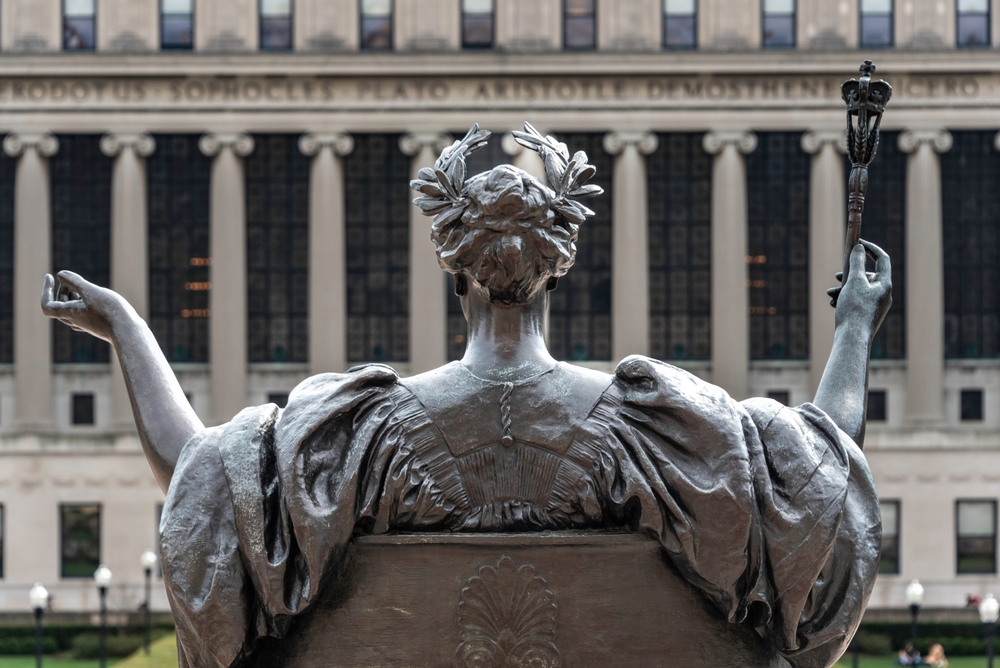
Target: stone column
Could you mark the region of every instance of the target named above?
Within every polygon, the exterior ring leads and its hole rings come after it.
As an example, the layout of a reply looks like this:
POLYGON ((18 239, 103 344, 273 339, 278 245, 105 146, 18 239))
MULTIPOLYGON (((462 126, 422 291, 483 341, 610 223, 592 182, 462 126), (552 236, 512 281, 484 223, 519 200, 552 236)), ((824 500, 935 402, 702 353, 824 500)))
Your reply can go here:
POLYGON ((344 372, 347 367, 346 331, 347 327, 347 290, 344 174, 341 158, 353 151, 354 141, 350 134, 306 134, 299 139, 299 147, 302 153, 311 157, 309 207, 309 356, 311 373, 344 372))
MULTIPOLYGON (((103 153, 114 160, 112 171, 111 216, 111 287, 125 298, 143 319, 148 318, 148 269, 146 171, 145 159, 155 151, 155 140, 148 134, 108 134, 102 137, 100 146, 103 153)), ((134 426, 131 406, 117 356, 112 354, 112 428, 116 430, 132 430, 134 426)))
POLYGON ((612 295, 612 361, 618 361, 631 354, 649 355, 649 304, 648 211, 647 171, 644 156, 652 153, 658 146, 658 136, 649 132, 613 132, 603 136, 604 151, 615 156, 613 180, 612 295))
POLYGON ((738 400, 746 398, 748 390, 749 341, 749 322, 748 271, 746 261, 748 212, 745 155, 756 149, 758 139, 753 132, 708 132, 703 139, 703 149, 714 156, 711 200, 712 212, 711 235, 712 239, 711 336, 712 381, 738 400))
MULTIPOLYGON (((547 183, 543 161, 540 155, 536 151, 528 149, 517 143, 512 133, 508 132, 502 136, 501 143, 502 148, 505 153, 513 158, 513 165, 537 178, 544 183, 547 183)), ((543 135, 548 133, 540 130, 543 135)))
MULTIPOLYGON (((415 375, 441 366, 446 363, 447 329, 447 310, 446 283, 444 273, 438 264, 434 246, 430 239, 431 220, 423 215, 418 206, 410 204, 409 326, 410 375, 415 375)), ((424 167, 432 167, 441 151, 452 143, 452 138, 446 134, 428 133, 402 135, 399 145, 404 154, 412 156, 411 178, 416 178, 418 170, 424 167)))
POLYGON ((253 137, 245 134, 206 134, 200 139, 199 147, 203 154, 214 158, 211 169, 210 213, 211 289, 209 298, 210 316, 211 421, 215 424, 226 422, 245 407, 247 392, 247 372, 248 360, 245 191, 245 183, 242 158, 250 154, 254 147, 253 137))
POLYGON ((842 153, 846 153, 846 137, 844 131, 812 131, 804 134, 801 140, 802 150, 811 155, 809 202, 809 327, 810 391, 813 395, 817 389, 832 348, 835 322, 835 312, 825 291, 837 284, 835 274, 843 269, 843 250, 847 216, 846 201, 846 185, 842 153))
POLYGON ((943 249, 941 176, 939 154, 952 148, 952 135, 944 129, 932 131, 904 131, 898 138, 899 149, 908 154, 906 180, 906 203, 905 262, 907 268, 905 298, 907 377, 907 420, 917 426, 943 424, 944 323, 943 249))
POLYGON ((3 141, 3 149, 8 156, 18 158, 15 177, 14 208, 15 221, 14 274, 14 324, 15 422, 17 429, 25 431, 43 431, 53 428, 52 387, 52 323, 40 311, 41 286, 44 275, 52 271, 51 250, 51 196, 48 159, 58 151, 58 139, 50 134, 8 134, 3 141))

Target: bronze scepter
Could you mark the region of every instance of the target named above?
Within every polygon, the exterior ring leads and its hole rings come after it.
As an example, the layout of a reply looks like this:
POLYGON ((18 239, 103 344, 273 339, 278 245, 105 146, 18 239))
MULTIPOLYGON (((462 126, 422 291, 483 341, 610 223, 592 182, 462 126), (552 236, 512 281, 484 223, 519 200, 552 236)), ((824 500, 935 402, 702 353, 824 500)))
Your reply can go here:
POLYGON ((848 226, 845 244, 844 265, 842 284, 846 282, 849 271, 851 251, 858 243, 860 238, 865 197, 868 184, 868 167, 875 156, 879 140, 879 128, 884 108, 892 93, 892 87, 883 80, 872 82, 871 77, 876 68, 872 61, 866 59, 860 68, 861 80, 851 79, 841 84, 842 96, 847 105, 847 140, 848 154, 852 164, 848 184, 848 226))

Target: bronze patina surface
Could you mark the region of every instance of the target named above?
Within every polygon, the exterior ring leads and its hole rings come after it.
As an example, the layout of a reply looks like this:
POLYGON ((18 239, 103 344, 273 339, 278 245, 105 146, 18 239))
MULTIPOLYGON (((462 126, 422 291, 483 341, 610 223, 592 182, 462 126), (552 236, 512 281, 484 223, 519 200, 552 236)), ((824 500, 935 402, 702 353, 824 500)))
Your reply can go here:
POLYGON ((309 378, 292 391, 285 409, 270 405, 246 409, 226 424, 206 429, 194 413, 147 326, 120 296, 67 271, 45 279, 44 313, 114 343, 126 379, 143 448, 167 497, 161 524, 163 571, 177 626, 182 667, 273 666, 446 666, 486 668, 513 666, 831 666, 856 631, 876 574, 881 532, 878 499, 861 448, 870 343, 891 302, 889 257, 865 241, 851 251, 849 275, 837 295, 835 346, 814 402, 788 408, 766 398, 737 402, 720 389, 674 366, 636 355, 623 360, 613 376, 555 361, 545 347, 544 322, 549 293, 574 263, 579 228, 592 213, 579 199, 600 194, 586 155, 526 127, 516 140, 542 155, 547 184, 508 164, 467 179, 465 158, 490 137, 476 125, 415 180, 442 268, 453 274, 470 330, 465 358, 425 374, 401 379, 392 368, 375 364, 309 378), (875 273, 865 273, 865 251, 877 257, 875 273))

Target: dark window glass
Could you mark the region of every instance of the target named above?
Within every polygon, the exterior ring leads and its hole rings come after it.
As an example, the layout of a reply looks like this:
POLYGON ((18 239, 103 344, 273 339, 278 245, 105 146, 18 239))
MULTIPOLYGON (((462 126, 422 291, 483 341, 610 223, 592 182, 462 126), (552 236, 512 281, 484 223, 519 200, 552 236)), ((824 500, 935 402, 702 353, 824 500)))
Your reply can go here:
POLYGON ((63 0, 63 50, 93 50, 95 46, 95 0, 63 0))
POLYGON ((585 151, 591 164, 597 168, 596 176, 589 182, 604 188, 604 195, 585 201, 596 215, 580 225, 575 264, 566 275, 559 279, 557 288, 550 293, 548 340, 550 352, 558 360, 576 361, 591 360, 609 360, 611 356, 611 318, 612 190, 611 186, 613 158, 602 149, 603 134, 591 133, 558 133, 557 138, 568 146, 571 152, 585 151))
MULTIPOLYGON (((14 180, 17 160, 0 151, 0 363, 13 363, 13 290, 14 268, 14 180)), ((0 136, 0 142, 4 137, 0 136)))
POLYGON ((957 46, 962 47, 988 47, 990 43, 990 19, 989 0, 957 0, 956 8, 957 16, 956 26, 957 30, 957 46))
POLYGON ((563 0, 564 38, 564 48, 571 49, 590 50, 596 47, 596 0, 563 0))
POLYGON ((410 160, 398 147, 399 135, 381 134, 355 134, 355 148, 344 160, 345 179, 348 328, 348 360, 353 361, 405 361, 409 359, 408 343, 409 315, 409 209, 411 196, 407 186, 410 175, 410 160))
MULTIPOLYGON (((448 298, 447 333, 448 338, 447 351, 449 361, 460 360, 464 355, 467 343, 467 322, 463 313, 459 297, 454 292, 454 278, 450 274, 447 283, 448 298)), ((500 135, 493 135, 490 142, 484 147, 474 152, 467 157, 467 174, 471 176, 488 171, 500 164, 510 164, 511 158, 503 151, 500 135)), ((464 136, 465 130, 453 132, 457 136, 464 136)))
POLYGON ((884 574, 900 574, 900 545, 899 541, 900 533, 900 501, 891 501, 881 500, 880 505, 882 524, 882 539, 878 572, 884 574))
POLYGON ((768 398, 773 400, 786 406, 790 405, 790 392, 787 390, 773 390, 768 392, 768 398))
POLYGON ((288 50, 292 48, 293 38, 292 0, 260 0, 260 49, 265 50, 288 50))
POLYGON ((248 355, 251 362, 302 362, 308 360, 308 249, 309 159, 297 149, 298 135, 278 134, 274 135, 255 135, 255 150, 245 159, 247 220, 248 320, 248 355))
POLYGON ((268 393, 268 403, 272 403, 280 408, 284 408, 287 406, 288 398, 288 393, 268 393))
POLYGON ((868 395, 866 420, 870 422, 873 421, 885 421, 887 418, 887 392, 884 390, 869 390, 868 395))
POLYGON ((893 44, 893 0, 860 0, 860 46, 865 47, 887 47, 893 44))
POLYGON ((493 0, 462 0, 462 44, 464 48, 489 48, 493 46, 494 36, 494 5, 493 0))
POLYGON ((193 46, 193 0, 161 0, 161 48, 173 50, 190 50, 193 46))
POLYGON ((168 360, 172 362, 208 362, 210 265, 209 234, 209 178, 211 159, 199 152, 197 135, 156 135, 156 151, 147 160, 148 196, 149 321, 151 329, 168 360))
POLYGON ((5 556, 4 547, 5 525, 5 508, 3 504, 0 504, 0 579, 5 578, 4 569, 4 554, 5 556))
MULTIPOLYGON (((110 278, 110 241, 111 159, 103 155, 99 147, 100 135, 59 135, 59 151, 50 160, 52 211, 52 247, 54 271, 68 269, 99 285, 108 286, 110 278)), ((59 363, 107 363, 110 358, 110 345, 86 333, 75 331, 54 320, 54 362, 59 363)))
POLYGON ((393 48, 393 0, 360 0, 360 48, 364 50, 388 50, 393 48))
POLYGON ((80 393, 72 395, 71 404, 71 422, 75 425, 93 425, 95 422, 95 399, 93 393, 80 393))
POLYGON ((163 507, 163 503, 157 503, 155 509, 155 518, 154 535, 155 551, 158 557, 157 568, 157 577, 162 579, 162 553, 161 549, 159 525, 162 518, 163 507))
POLYGON ((101 526, 101 506, 96 503, 86 505, 60 505, 60 527, 61 539, 60 543, 61 565, 60 573, 62 578, 92 578, 100 564, 101 552, 100 532, 101 526))
POLYGON ((957 563, 957 574, 991 574, 996 572, 996 500, 961 500, 956 502, 957 563))
POLYGON ((710 359, 711 235, 711 157, 702 148, 703 135, 696 133, 659 134, 659 148, 648 157, 649 222, 650 338, 652 357, 665 360, 710 359))
POLYGON ((1000 190, 997 179, 1000 168, 1000 155, 993 148, 994 131, 955 131, 953 135, 954 143, 951 150, 941 155, 945 299, 945 355, 949 358, 1000 358, 1000 190))
POLYGON ((808 359, 808 291, 809 287, 808 258, 809 157, 800 147, 800 133, 760 133, 758 148, 747 157, 749 233, 748 247, 750 311, 750 342, 752 359, 808 359))
POLYGON ((664 47, 670 49, 674 48, 681 49, 693 48, 696 46, 697 6, 696 0, 664 0, 664 22, 663 33, 664 47))
POLYGON ((795 47, 796 34, 795 29, 796 14, 796 0, 762 0, 763 15, 762 20, 762 45, 766 48, 779 47, 795 47))
POLYGON ((968 389, 960 391, 960 416, 962 421, 983 421, 983 391, 978 389, 968 389))
MULTIPOLYGON (((890 255, 892 262, 892 291, 893 303, 873 341, 871 353, 872 359, 905 359, 905 271, 905 208, 906 154, 899 150, 897 144, 899 133, 882 131, 876 157, 869 171, 869 184, 866 196, 862 237, 880 247, 890 255)), ((845 174, 850 172, 850 162, 845 160, 845 174)), ((836 279, 830 278, 830 286, 836 285, 836 279)))

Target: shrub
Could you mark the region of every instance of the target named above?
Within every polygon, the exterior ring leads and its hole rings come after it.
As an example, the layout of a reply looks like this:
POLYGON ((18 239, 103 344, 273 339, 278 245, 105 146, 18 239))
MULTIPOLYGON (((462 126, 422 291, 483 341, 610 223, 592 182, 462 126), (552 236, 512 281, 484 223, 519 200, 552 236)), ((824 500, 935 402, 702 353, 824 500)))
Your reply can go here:
MULTIPOLYGON (((34 637, 9 637, 5 638, 0 638, 0 655, 33 655, 36 649, 34 637)), ((59 648, 54 638, 43 638, 43 652, 47 654, 55 653, 59 648)))
MULTIPOLYGON (((141 648, 143 644, 143 635, 109 635, 107 639, 106 652, 108 657, 127 657, 141 648)), ((100 656, 100 635, 95 633, 79 634, 72 642, 73 656, 78 659, 94 659, 100 656)))
POLYGON ((862 630, 857 633, 851 647, 856 647, 862 654, 876 656, 890 655, 892 651, 891 639, 888 635, 862 630))

